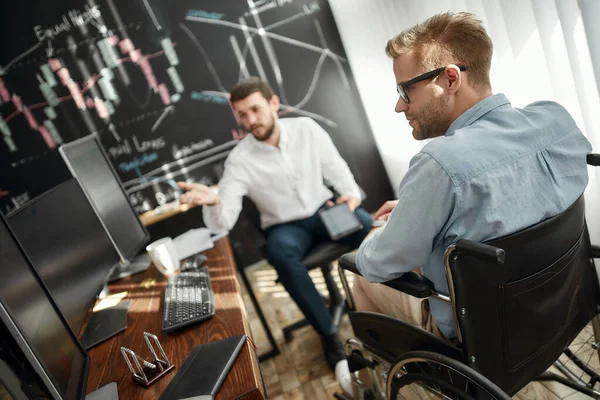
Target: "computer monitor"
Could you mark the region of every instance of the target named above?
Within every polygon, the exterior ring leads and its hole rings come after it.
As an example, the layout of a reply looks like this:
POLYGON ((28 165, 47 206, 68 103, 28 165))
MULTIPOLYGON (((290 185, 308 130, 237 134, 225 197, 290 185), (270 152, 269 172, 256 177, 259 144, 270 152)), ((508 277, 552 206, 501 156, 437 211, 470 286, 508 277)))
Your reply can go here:
MULTIPOLYGON (((109 238, 77 181, 72 178, 33 199, 7 216, 8 223, 72 330, 78 335, 86 318, 119 258, 109 238)), ((26 291, 22 291, 23 301, 28 301, 26 291)))
POLYGON ((40 398, 33 395, 42 392, 44 398, 59 399, 80 399, 84 397, 89 363, 89 359, 65 320, 9 228, 4 218, 0 215, 0 325, 0 340, 2 351, 2 359, 19 379, 17 384, 10 380, 5 372, 1 380, 13 398, 40 398))
POLYGON ((145 271, 149 266, 151 262, 146 253, 133 259, 148 241, 150 236, 135 212, 120 181, 100 143, 95 135, 90 135, 61 146, 59 150, 68 167, 73 175, 79 182, 120 256, 121 261, 110 280, 115 280, 136 273, 145 271))

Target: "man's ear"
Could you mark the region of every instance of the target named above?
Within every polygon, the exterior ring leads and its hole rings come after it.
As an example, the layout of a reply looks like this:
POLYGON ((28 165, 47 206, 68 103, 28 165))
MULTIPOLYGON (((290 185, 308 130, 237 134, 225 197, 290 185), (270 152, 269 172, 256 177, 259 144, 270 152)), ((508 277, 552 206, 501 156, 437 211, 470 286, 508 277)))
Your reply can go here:
POLYGON ((273 95, 270 100, 269 103, 272 109, 273 109, 278 112, 280 104, 280 100, 278 96, 277 95, 273 95))
POLYGON ((447 79, 447 89, 449 93, 453 94, 459 89, 462 84, 462 75, 459 67, 453 64, 449 64, 445 69, 444 74, 447 79))

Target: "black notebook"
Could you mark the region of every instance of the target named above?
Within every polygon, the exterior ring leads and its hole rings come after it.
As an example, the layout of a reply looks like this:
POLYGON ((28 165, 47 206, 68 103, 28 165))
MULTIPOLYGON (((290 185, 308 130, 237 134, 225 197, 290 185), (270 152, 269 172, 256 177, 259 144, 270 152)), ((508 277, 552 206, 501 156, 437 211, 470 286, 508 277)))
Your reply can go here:
POLYGON ((87 325, 81 339, 81 343, 85 350, 88 350, 94 346, 124 331, 127 327, 127 314, 130 301, 125 301, 114 306, 97 312, 93 312, 90 317, 87 325))
POLYGON ((246 334, 200 345, 194 348, 171 382, 158 400, 209 400, 215 397, 239 353, 247 339, 246 334))

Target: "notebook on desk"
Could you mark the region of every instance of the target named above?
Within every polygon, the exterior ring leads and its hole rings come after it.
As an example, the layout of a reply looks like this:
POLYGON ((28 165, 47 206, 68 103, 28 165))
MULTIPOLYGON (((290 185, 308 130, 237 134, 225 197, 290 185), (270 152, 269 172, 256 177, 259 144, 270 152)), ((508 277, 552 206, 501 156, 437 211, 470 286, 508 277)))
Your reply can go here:
POLYGON ((247 339, 245 334, 200 345, 193 349, 173 379, 158 400, 210 400, 215 397, 238 355, 247 339))
POLYGON ((127 328, 127 314, 130 302, 126 301, 111 307, 98 311, 92 313, 81 339, 81 343, 85 350, 87 350, 108 339, 118 334, 127 328))

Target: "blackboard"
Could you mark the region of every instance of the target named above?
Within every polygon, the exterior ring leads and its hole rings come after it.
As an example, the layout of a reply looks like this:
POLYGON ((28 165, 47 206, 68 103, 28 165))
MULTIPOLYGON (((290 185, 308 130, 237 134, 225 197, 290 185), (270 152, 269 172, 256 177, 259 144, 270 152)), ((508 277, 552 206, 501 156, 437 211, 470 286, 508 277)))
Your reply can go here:
POLYGON ((245 133, 229 106, 227 92, 242 77, 255 74, 268 80, 282 100, 281 117, 310 116, 327 130, 368 197, 364 205, 371 212, 393 195, 364 112, 330 8, 326 0, 69 0, 35 1, 24 0, 3 5, 0 20, 2 43, 0 63, 0 210, 5 214, 32 198, 67 179, 69 174, 56 150, 60 144, 93 133, 98 135, 121 179, 136 210, 141 213, 174 198, 173 180, 191 180, 211 185, 218 182, 226 156, 245 133))

